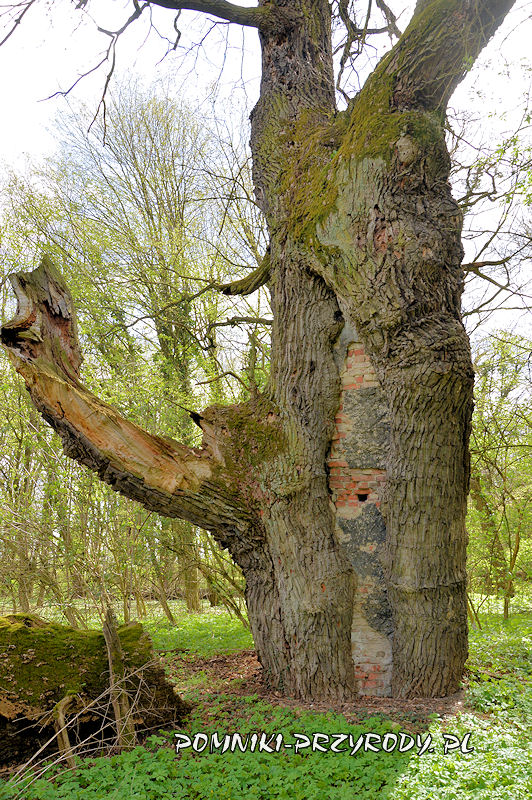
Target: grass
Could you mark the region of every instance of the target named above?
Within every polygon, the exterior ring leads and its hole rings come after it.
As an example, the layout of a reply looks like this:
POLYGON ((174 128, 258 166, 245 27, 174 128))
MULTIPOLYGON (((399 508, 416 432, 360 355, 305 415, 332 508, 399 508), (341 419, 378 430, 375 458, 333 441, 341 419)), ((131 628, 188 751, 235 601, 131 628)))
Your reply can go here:
MULTIPOLYGON (((181 734, 190 736, 217 732, 221 738, 227 732, 282 734, 285 742, 295 743, 294 735, 329 735, 351 735, 353 743, 369 731, 384 736, 411 735, 416 743, 407 753, 364 750, 363 746, 355 752, 312 752, 309 747, 296 754, 293 748, 273 752, 196 752, 190 746, 175 756, 170 734, 158 735, 130 752, 79 762, 75 772, 61 771, 27 785, 4 784, 0 791, 0 799, 49 800, 165 800, 172 797, 182 800, 273 800, 442 800, 528 800, 532 795, 532 614, 523 612, 504 624, 498 614, 482 615, 483 629, 471 631, 465 711, 448 719, 359 714, 354 718, 331 712, 326 714, 271 705, 255 695, 238 696, 226 684, 224 692, 214 692, 209 671, 196 671, 186 685, 186 697, 197 702, 181 734), (445 752, 445 745, 464 741, 464 751, 445 752), (425 742, 428 749, 418 754, 425 742)), ((208 658, 251 646, 250 633, 224 613, 213 612, 181 618, 176 629, 161 621, 148 624, 157 647, 171 666, 174 651, 181 659, 208 658)))
POLYGON ((144 624, 152 637, 155 648, 161 652, 175 651, 205 658, 222 653, 233 653, 240 650, 253 648, 253 639, 250 631, 242 626, 240 621, 228 614, 225 609, 215 608, 200 614, 184 614, 180 616, 176 627, 168 621, 153 621, 144 624))

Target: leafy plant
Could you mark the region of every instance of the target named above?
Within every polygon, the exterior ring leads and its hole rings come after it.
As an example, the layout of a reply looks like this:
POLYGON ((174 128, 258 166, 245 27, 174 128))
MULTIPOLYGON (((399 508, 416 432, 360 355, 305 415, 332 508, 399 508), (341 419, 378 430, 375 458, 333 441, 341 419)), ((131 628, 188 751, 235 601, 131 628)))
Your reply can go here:
MULTIPOLYGON (((326 735, 351 734, 354 739, 367 732, 381 735, 404 732, 433 740, 421 756, 417 747, 407 753, 359 750, 356 754, 283 749, 278 752, 195 752, 191 747, 174 754, 172 732, 153 736, 131 752, 79 762, 74 772, 49 769, 41 779, 30 776, 0 785, 0 800, 142 800, 177 798, 184 800, 319 800, 329 796, 343 800, 470 800, 528 800, 532 791, 530 760, 532 745, 532 669, 529 613, 520 615, 503 624, 501 615, 481 615, 482 629, 471 631, 468 687, 465 712, 446 719, 401 713, 391 715, 363 713, 345 715, 274 706, 257 695, 240 696, 209 690, 209 674, 195 673, 196 684, 203 692, 190 691, 190 698, 196 697, 196 704, 181 733, 193 738, 195 734, 255 733, 282 734, 286 743, 295 742, 295 734, 311 736, 318 732, 326 735), (446 736, 465 739, 474 752, 445 751, 446 736)), ((249 644, 249 632, 223 611, 180 618, 176 633, 164 622, 153 620, 150 625, 152 636, 170 664, 173 649, 185 648, 192 662, 195 653, 204 658, 249 644)))

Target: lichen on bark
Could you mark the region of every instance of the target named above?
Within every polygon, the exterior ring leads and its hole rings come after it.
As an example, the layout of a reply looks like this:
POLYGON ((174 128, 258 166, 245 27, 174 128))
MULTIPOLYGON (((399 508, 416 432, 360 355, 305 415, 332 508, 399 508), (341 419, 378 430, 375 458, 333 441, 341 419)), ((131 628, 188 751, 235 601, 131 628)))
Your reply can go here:
MULTIPOLYGON (((353 601, 353 571, 338 542, 326 464, 341 393, 335 346, 345 319, 354 322, 381 384, 390 422, 390 445, 386 465, 388 488, 383 510, 387 528, 386 581, 394 618, 394 691, 398 694, 446 694, 458 688, 466 652, 464 515, 469 470, 467 448, 471 410, 472 370, 468 343, 459 313, 463 284, 460 212, 448 186, 449 161, 444 142, 443 117, 451 92, 512 5, 512 0, 420 0, 409 28, 380 63, 346 111, 338 113, 335 105, 330 3, 326 0, 295 0, 289 6, 297 25, 260 29, 263 68, 260 99, 252 115, 253 174, 257 201, 266 218, 270 236, 268 275, 273 310, 271 379, 266 397, 232 409, 216 408, 196 416, 205 436, 199 451, 147 436, 83 392, 72 354, 62 348, 32 337, 51 321, 47 334, 61 338, 70 313, 45 297, 45 314, 38 304, 34 318, 21 297, 19 318, 1 334, 38 407, 65 440, 70 453, 123 493, 168 516, 181 516, 211 530, 241 566, 246 577, 249 616, 259 656, 272 685, 306 699, 346 699, 355 691, 350 638, 353 601)), ((272 0, 268 13, 286 11, 287 0, 272 0)))

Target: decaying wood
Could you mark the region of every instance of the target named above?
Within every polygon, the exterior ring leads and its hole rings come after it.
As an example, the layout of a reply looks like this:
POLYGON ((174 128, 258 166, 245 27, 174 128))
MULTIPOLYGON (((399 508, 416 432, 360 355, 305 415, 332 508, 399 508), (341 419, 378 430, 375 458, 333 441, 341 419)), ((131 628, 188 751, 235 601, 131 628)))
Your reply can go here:
POLYGON ((45 419, 60 435, 66 453, 98 473, 99 477, 115 489, 141 502, 149 509, 173 517, 182 517, 204 527, 234 525, 235 518, 247 519, 246 508, 237 508, 229 476, 224 476, 220 454, 211 448, 208 441, 200 450, 187 447, 175 441, 149 434, 117 413, 115 409, 101 401, 79 381, 81 359, 74 309, 69 291, 49 258, 45 257, 36 271, 9 276, 19 304, 15 318, 2 326, 0 338, 17 370, 23 377, 33 402, 45 419))
MULTIPOLYGON (((0 764, 25 761, 36 752, 37 747, 55 739, 61 752, 70 757, 79 730, 81 737, 104 733, 107 739, 114 741, 115 722, 110 693, 112 689, 117 690, 118 672, 114 672, 114 686, 110 687, 106 643, 102 632, 91 630, 85 631, 47 622, 31 614, 16 614, 0 619, 0 764), (69 733, 69 724, 73 719, 76 723, 69 733)), ((118 715, 123 723, 126 718, 130 727, 126 732, 126 744, 130 744, 136 726, 143 731, 180 723, 189 711, 189 706, 179 697, 165 677, 163 669, 154 655, 151 640, 139 623, 133 623, 117 628, 118 643, 114 640, 113 653, 120 649, 123 687, 130 692, 129 708, 126 715, 122 706, 118 715)), ((115 670, 118 664, 112 655, 115 670)))
POLYGON ((56 705, 53 710, 52 714, 54 721, 54 727, 56 732, 57 744, 59 750, 66 762, 69 768, 73 769, 75 766, 75 761, 68 733, 66 713, 74 700, 73 695, 65 695, 56 705))
POLYGON ((117 732, 117 742, 120 748, 129 749, 134 746, 136 738, 130 698, 128 694, 128 673, 124 661, 124 655, 118 633, 118 624, 112 608, 108 607, 103 626, 103 633, 106 645, 109 668, 109 685, 117 732))

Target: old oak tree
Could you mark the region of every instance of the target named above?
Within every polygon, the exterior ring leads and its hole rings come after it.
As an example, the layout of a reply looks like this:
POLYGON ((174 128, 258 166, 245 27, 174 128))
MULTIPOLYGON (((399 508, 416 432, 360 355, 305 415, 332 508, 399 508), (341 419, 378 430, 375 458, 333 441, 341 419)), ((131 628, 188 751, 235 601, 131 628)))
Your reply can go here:
MULTIPOLYGON (((198 450, 145 433, 86 390, 79 378, 80 356, 73 305, 58 273, 46 257, 37 271, 11 276, 18 301, 17 316, 2 328, 2 340, 39 411, 62 438, 66 452, 123 494, 164 515, 183 518, 210 530, 244 571, 249 617, 258 654, 270 685, 299 698, 343 700, 360 690, 408 696, 439 696, 457 691, 467 653, 465 515, 469 476, 468 443, 472 405, 473 374, 468 339, 461 320, 462 269, 461 214, 448 185, 450 165, 443 134, 446 109, 451 94, 510 9, 514 0, 419 0, 410 24, 343 112, 336 108, 331 29, 332 7, 327 0, 269 0, 246 8, 222 0, 152 0, 152 5, 203 12, 230 23, 258 28, 262 54, 261 96, 250 117, 255 195, 268 223, 270 243, 260 270, 224 289, 227 293, 246 293, 267 282, 273 309, 271 379, 267 392, 235 407, 211 407, 192 416, 203 432, 203 445, 198 450)), ((363 35, 348 18, 346 1, 335 4, 352 40, 363 35)), ((147 4, 135 3, 135 15, 147 4)))

